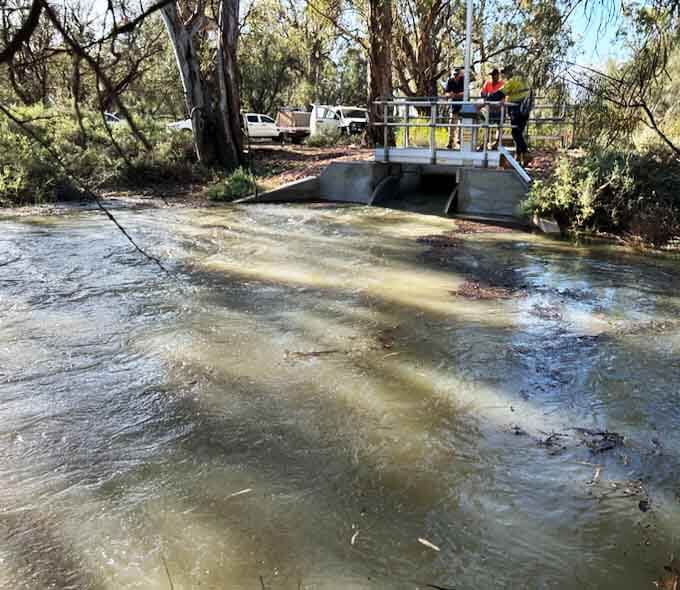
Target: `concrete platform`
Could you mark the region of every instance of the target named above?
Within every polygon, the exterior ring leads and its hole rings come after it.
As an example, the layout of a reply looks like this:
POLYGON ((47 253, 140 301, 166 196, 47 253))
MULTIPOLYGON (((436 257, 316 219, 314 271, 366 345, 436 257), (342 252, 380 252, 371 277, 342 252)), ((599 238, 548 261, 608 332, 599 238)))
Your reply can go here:
POLYGON ((428 213, 446 216, 457 215, 524 226, 532 222, 523 217, 519 209, 520 204, 526 197, 529 185, 517 170, 511 169, 458 166, 447 164, 388 163, 365 161, 332 162, 320 176, 306 178, 260 194, 243 199, 238 202, 281 202, 326 201, 379 205, 409 210, 417 210, 421 208, 428 213), (439 188, 431 189, 432 179, 441 178, 439 188))

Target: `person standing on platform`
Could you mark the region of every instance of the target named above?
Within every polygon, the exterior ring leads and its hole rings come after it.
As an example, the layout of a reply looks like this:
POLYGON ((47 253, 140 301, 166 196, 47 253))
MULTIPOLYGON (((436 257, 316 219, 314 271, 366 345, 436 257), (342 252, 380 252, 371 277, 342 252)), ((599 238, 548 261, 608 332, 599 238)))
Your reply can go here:
MULTIPOLYGON (((446 97, 450 100, 457 101, 462 101, 464 97, 464 68, 455 68, 453 75, 447 82, 445 90, 446 97)), ((458 128, 459 114, 462 105, 458 104, 456 105, 450 105, 450 122, 447 149, 453 149, 455 139, 455 144, 458 144, 458 128)))
POLYGON ((507 79, 501 92, 505 95, 505 100, 508 104, 507 111, 509 115, 512 127, 512 135, 516 148, 516 156, 519 163, 525 166, 530 160, 528 150, 528 146, 524 137, 524 132, 529 119, 532 94, 528 82, 520 76, 515 74, 513 65, 508 65, 501 72, 507 79))
MULTIPOLYGON (((493 68, 490 73, 490 78, 484 82, 481 91, 481 95, 486 101, 493 102, 502 102, 505 96, 502 90, 505 84, 504 80, 500 78, 500 72, 497 68, 493 68)), ((488 120, 489 124, 499 125, 501 118, 501 106, 497 104, 488 104, 488 120)), ((490 149, 494 149, 498 146, 500 135, 500 129, 498 129, 496 140, 490 149)))

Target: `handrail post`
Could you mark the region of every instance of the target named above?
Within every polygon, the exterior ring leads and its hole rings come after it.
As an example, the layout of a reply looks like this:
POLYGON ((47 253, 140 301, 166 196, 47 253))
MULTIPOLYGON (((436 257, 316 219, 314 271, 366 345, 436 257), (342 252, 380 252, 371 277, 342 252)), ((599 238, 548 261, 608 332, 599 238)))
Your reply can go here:
POLYGON ((488 167, 488 147, 490 136, 490 123, 491 115, 490 108, 487 104, 487 111, 488 117, 485 121, 483 140, 484 166, 484 168, 488 167))
POLYGON ((406 112, 405 113, 405 117, 404 140, 404 148, 408 148, 410 144, 410 129, 409 125, 410 121, 410 105, 405 105, 406 112))
POLYGON ((383 145, 385 162, 389 162, 389 125, 388 106, 387 101, 383 101, 383 117, 384 139, 384 143, 383 145))
POLYGON ((505 118, 506 106, 504 102, 502 102, 501 105, 500 119, 498 133, 498 148, 500 149, 503 145, 504 128, 505 118))
POLYGON ((437 104, 436 100, 431 102, 430 134, 429 138, 431 157, 430 155, 431 164, 436 164, 436 134, 437 108, 437 104))

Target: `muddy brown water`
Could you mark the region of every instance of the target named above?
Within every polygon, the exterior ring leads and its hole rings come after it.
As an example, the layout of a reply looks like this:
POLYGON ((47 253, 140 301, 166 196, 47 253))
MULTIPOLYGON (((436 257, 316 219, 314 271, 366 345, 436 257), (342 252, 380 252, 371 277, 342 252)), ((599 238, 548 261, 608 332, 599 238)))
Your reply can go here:
POLYGON ((680 289, 677 261, 666 257, 642 257, 619 248, 573 245, 519 232, 463 233, 449 245, 425 237, 452 230, 455 222, 411 213, 357 207, 252 206, 226 209, 117 212, 129 232, 174 272, 171 278, 140 258, 105 219, 94 213, 48 218, 3 219, 0 228, 0 587, 10 589, 253 589, 414 589, 430 584, 448 588, 649 588, 680 548, 680 289), (618 432, 624 442, 605 449, 594 431, 618 432), (474 298, 479 286, 503 289, 504 297, 474 298))

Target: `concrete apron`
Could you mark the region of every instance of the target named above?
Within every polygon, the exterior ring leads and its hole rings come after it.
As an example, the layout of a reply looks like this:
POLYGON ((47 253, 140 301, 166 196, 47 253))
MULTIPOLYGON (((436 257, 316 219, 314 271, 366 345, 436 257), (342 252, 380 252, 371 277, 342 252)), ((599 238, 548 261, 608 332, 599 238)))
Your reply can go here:
POLYGON ((530 219, 520 214, 519 205, 526 198, 529 186, 515 170, 474 168, 437 165, 403 164, 364 161, 333 162, 318 176, 305 178, 262 193, 241 199, 237 203, 264 203, 325 201, 358 203, 368 205, 390 204, 399 208, 399 202, 408 202, 410 195, 418 194, 426 179, 435 176, 448 176, 451 184, 447 185, 448 198, 441 199, 441 208, 437 211, 427 210, 443 216, 453 216, 523 227, 533 226, 542 231, 555 231, 555 225, 540 219, 530 219))

